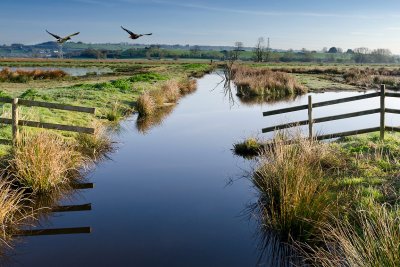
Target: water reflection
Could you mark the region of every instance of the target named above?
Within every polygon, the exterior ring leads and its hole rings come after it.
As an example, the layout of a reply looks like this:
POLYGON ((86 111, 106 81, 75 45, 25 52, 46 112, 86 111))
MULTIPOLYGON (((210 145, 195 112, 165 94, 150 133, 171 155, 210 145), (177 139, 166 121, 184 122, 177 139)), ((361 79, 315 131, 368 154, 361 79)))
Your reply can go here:
POLYGON ((137 121, 136 122, 136 127, 139 133, 143 134, 144 135, 148 133, 152 128, 156 127, 161 126, 166 117, 171 114, 175 107, 175 105, 171 105, 173 106, 168 106, 161 108, 158 109, 154 114, 147 116, 142 117, 138 117, 137 121))
POLYGON ((13 250, 14 246, 24 242, 23 238, 37 236, 63 235, 87 234, 91 233, 91 226, 86 226, 64 227, 59 228, 47 227, 51 224, 51 220, 55 213, 79 212, 92 210, 92 204, 90 203, 67 205, 60 205, 59 203, 68 200, 72 203, 79 194, 79 190, 86 189, 90 189, 94 187, 93 183, 83 183, 73 183, 69 186, 53 192, 49 194, 38 195, 30 197, 26 202, 22 210, 17 216, 22 217, 16 220, 21 222, 18 227, 13 227, 9 228, 5 231, 5 235, 9 237, 4 240, 7 242, 0 242, 0 266, 6 265, 14 263, 14 258, 17 254, 17 252, 13 250))

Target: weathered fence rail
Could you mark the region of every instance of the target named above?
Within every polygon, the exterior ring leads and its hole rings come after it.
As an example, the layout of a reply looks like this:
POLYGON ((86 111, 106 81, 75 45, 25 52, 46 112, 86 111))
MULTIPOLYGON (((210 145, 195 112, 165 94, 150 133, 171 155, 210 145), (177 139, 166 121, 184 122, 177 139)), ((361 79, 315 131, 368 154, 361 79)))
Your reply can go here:
POLYGON ((308 96, 308 105, 302 105, 281 109, 263 112, 263 116, 269 116, 304 110, 308 110, 308 119, 300 121, 272 126, 271 127, 263 128, 261 132, 265 133, 305 125, 309 125, 309 138, 315 138, 319 140, 329 139, 354 135, 373 132, 380 131, 380 136, 382 140, 384 139, 385 131, 391 131, 400 132, 400 127, 385 126, 385 113, 400 114, 400 110, 388 108, 385 107, 385 97, 400 97, 400 94, 396 93, 386 92, 385 85, 381 85, 381 91, 377 92, 356 96, 332 100, 315 103, 312 102, 312 96, 308 96), (380 113, 380 125, 376 127, 336 133, 314 136, 313 125, 319 123, 350 118, 374 114, 380 113), (376 97, 380 97, 380 106, 379 108, 360 111, 336 115, 317 118, 313 118, 313 108, 321 107, 360 100, 376 97))
MULTIPOLYGON (((68 131, 81 133, 92 134, 94 133, 94 128, 92 128, 77 126, 51 123, 23 120, 20 119, 19 110, 19 106, 38 107, 70 111, 93 114, 95 114, 95 108, 69 105, 60 104, 56 103, 51 103, 39 101, 28 100, 15 98, 14 99, 8 98, 0 98, 1 103, 12 103, 12 118, 0 118, 0 123, 12 125, 12 134, 13 142, 18 139, 19 131, 19 126, 23 126, 40 128, 56 130, 68 131)), ((9 143, 9 140, 2 139, 0 143, 9 143)))

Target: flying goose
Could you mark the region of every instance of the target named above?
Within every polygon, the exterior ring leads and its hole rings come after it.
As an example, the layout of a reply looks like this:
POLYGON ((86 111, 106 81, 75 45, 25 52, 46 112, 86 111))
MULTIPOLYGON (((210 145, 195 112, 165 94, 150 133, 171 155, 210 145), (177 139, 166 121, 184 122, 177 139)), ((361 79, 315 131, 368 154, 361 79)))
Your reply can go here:
POLYGON ((152 35, 152 33, 144 34, 136 34, 129 30, 121 26, 121 28, 127 32, 127 34, 128 32, 130 36, 129 38, 133 39, 137 39, 142 36, 147 35, 152 35))
POLYGON ((49 32, 50 31, 46 30, 47 33, 51 35, 55 38, 57 39, 57 43, 62 44, 71 39, 71 37, 79 34, 81 32, 77 32, 62 38, 62 37, 59 36, 49 32))

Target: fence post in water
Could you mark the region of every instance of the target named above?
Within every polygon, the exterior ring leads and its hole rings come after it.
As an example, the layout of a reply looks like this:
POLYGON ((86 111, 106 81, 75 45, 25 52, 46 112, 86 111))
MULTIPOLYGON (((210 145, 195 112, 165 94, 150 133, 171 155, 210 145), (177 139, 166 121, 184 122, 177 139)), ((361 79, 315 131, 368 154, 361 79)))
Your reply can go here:
POLYGON ((18 102, 18 98, 14 98, 12 104, 12 132, 13 144, 15 144, 18 138, 19 133, 18 126, 19 119, 18 102))
POLYGON ((380 135, 380 139, 383 140, 384 140, 385 130, 385 84, 382 84, 381 86, 380 99, 380 135))
POLYGON ((312 107, 312 97, 310 94, 308 97, 308 116, 309 132, 309 139, 312 140, 313 136, 313 124, 312 107))

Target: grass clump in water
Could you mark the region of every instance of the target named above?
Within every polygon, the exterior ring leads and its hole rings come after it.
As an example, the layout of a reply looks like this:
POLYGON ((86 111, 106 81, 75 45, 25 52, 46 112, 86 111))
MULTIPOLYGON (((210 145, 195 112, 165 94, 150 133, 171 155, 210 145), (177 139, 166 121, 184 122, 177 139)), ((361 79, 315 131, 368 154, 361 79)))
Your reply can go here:
POLYGON ((245 141, 234 144, 234 153, 237 155, 246 157, 250 157, 258 155, 262 152, 261 150, 263 146, 262 145, 258 139, 254 138, 249 138, 245 140, 245 141))
POLYGON ((68 186, 73 176, 76 177, 82 167, 84 167, 85 160, 83 156, 75 150, 75 147, 68 143, 60 136, 53 133, 43 131, 38 133, 30 135, 23 133, 13 149, 12 158, 9 163, 9 171, 13 179, 23 186, 29 188, 35 193, 44 193, 59 189, 63 186, 68 186))
POLYGON ((237 66, 232 69, 233 80, 237 86, 239 96, 268 96, 272 100, 293 95, 299 95, 307 92, 307 89, 297 81, 295 77, 287 73, 281 72, 275 72, 267 68, 254 68, 246 66, 237 66))
POLYGON ((175 80, 170 80, 166 82, 165 82, 161 89, 164 95, 166 101, 172 103, 176 102, 180 97, 181 96, 180 92, 180 88, 178 82, 175 80))
POLYGON ((329 192, 332 181, 326 178, 327 173, 339 167, 342 162, 332 159, 340 156, 326 144, 307 140, 298 137, 289 144, 285 138, 277 135, 271 147, 267 147, 261 156, 259 164, 253 177, 253 182, 260 194, 259 204, 263 223, 265 227, 274 231, 279 235, 281 240, 286 242, 293 240, 308 241, 318 235, 319 229, 314 222, 324 223, 329 220, 328 214, 337 214, 341 207, 337 204, 339 197, 329 192))
POLYGON ((185 78, 179 82, 179 85, 180 93, 183 95, 189 94, 193 92, 197 89, 197 82, 195 79, 185 78))
POLYGON ((148 116, 152 115, 155 111, 156 109, 156 105, 153 99, 149 93, 144 93, 138 97, 136 105, 136 108, 139 114, 139 116, 148 116))

